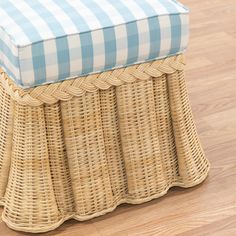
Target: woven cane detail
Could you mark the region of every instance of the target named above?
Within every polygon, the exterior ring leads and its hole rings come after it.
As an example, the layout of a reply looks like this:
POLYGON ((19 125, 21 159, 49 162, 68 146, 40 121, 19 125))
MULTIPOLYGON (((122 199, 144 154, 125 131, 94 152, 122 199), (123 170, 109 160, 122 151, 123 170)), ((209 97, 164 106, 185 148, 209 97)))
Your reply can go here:
POLYGON ((60 100, 63 101, 67 101, 71 99, 75 96, 77 97, 81 96, 87 92, 95 92, 98 90, 104 90, 108 89, 112 86, 118 86, 122 85, 126 83, 130 83, 134 82, 138 80, 147 80, 153 77, 156 78, 160 77, 164 74, 171 74, 177 71, 183 71, 185 63, 183 54, 177 56, 171 57, 161 60, 130 66, 126 68, 121 68, 110 71, 100 73, 87 76, 64 81, 60 83, 56 83, 52 84, 39 86, 35 88, 24 90, 18 87, 9 79, 7 75, 4 71, 0 69, 1 81, 3 87, 10 96, 21 105, 38 106, 45 104, 53 104, 60 100))

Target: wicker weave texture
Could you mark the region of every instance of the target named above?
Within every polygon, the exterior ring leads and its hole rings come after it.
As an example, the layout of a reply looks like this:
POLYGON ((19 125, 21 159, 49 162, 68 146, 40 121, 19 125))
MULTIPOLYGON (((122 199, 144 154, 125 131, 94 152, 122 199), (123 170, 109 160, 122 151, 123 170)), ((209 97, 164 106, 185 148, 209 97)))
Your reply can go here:
MULTIPOLYGON (((30 232, 44 232, 54 229, 68 219, 87 220, 114 210, 121 203, 139 204, 164 195, 171 186, 190 187, 199 184, 206 178, 209 168, 209 164, 200 145, 193 119, 184 78, 183 69, 176 69, 166 73, 160 73, 161 76, 135 80, 116 86, 110 86, 103 90, 99 89, 63 100, 58 99, 51 103, 32 105, 23 104, 14 97, 16 93, 22 98, 28 94, 12 89, 12 85, 6 87, 6 77, 2 83, 0 91, 0 199, 4 207, 2 219, 13 229, 30 232)), ((29 90, 28 95, 32 96, 36 93, 29 90)))

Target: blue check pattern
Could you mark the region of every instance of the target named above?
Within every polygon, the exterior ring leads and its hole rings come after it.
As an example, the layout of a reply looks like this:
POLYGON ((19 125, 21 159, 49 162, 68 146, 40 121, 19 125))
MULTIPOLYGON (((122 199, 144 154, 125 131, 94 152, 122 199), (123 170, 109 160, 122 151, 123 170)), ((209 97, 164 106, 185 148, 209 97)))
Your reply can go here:
POLYGON ((188 9, 175 0, 59 0, 35 0, 31 1, 25 0, 12 0, 0 0, 0 19, 5 19, 0 22, 0 65, 19 86, 26 88, 37 86, 43 84, 56 82, 72 78, 153 60, 181 53, 186 49, 188 42, 189 27, 188 14, 188 9))

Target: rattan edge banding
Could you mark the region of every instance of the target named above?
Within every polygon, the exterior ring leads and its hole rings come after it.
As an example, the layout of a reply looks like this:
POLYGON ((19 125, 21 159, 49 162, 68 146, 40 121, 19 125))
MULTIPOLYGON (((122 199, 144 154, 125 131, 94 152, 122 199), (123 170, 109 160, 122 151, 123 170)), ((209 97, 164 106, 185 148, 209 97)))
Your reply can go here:
POLYGON ((114 69, 114 70, 86 76, 86 77, 75 78, 58 83, 54 83, 46 85, 42 85, 34 88, 25 90, 17 86, 0 67, 0 80, 2 85, 5 90, 11 97, 15 101, 22 105, 34 106, 39 106, 45 104, 53 104, 59 101, 67 101, 75 97, 83 96, 87 92, 95 92, 100 89, 104 90, 108 89, 112 86, 119 86, 127 83, 131 83, 140 80, 147 80, 151 78, 156 78, 160 77, 164 74, 171 74, 177 71, 184 71, 185 59, 183 54, 170 57, 164 59, 131 66, 124 68, 114 69))

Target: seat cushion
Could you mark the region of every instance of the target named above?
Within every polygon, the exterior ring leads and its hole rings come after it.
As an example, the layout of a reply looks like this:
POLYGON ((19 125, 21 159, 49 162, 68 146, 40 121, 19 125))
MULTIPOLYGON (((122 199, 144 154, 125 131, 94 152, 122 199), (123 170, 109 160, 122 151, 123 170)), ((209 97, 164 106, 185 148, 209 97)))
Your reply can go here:
POLYGON ((59 0, 36 0, 32 1, 24 0, 17 0, 16 4, 14 0, 0 0, 0 65, 19 86, 26 88, 48 83, 58 82, 63 80, 117 68, 165 57, 183 52, 187 48, 188 38, 188 10, 182 5, 174 0, 59 0))

